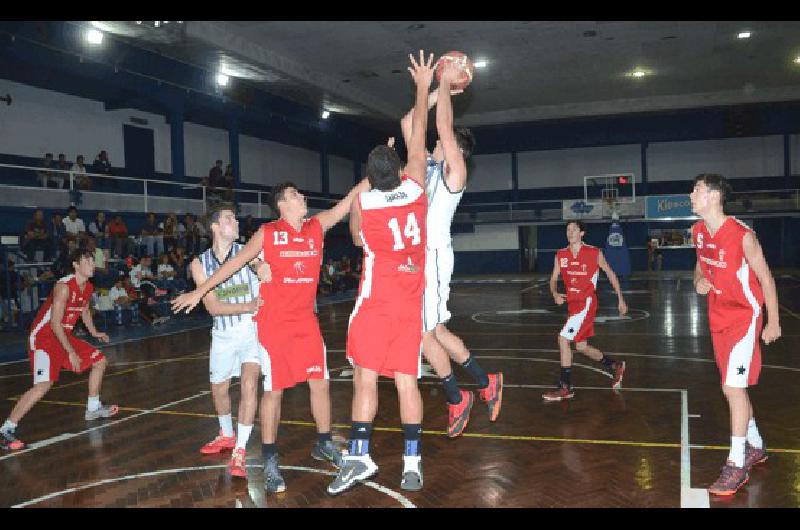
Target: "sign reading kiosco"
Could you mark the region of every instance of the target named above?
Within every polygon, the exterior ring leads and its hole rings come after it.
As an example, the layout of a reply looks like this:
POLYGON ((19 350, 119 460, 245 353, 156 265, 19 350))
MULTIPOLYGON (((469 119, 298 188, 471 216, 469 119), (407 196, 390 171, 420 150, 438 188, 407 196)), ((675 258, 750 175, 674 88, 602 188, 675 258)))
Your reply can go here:
POLYGON ((670 196, 648 196, 646 203, 646 217, 650 219, 669 218, 694 218, 697 216, 692 212, 690 199, 688 195, 672 195, 670 196))

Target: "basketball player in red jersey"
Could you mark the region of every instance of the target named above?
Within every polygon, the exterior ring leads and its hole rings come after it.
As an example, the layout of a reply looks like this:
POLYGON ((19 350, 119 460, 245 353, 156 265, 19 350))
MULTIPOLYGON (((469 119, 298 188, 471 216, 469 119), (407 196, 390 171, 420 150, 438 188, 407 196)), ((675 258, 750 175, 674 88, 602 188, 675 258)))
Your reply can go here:
POLYGON ((28 345, 34 384, 19 400, 0 430, 0 443, 5 450, 16 450, 24 448, 25 444, 15 437, 16 426, 27 413, 49 390, 58 379, 62 368, 78 373, 91 369, 88 382, 89 394, 85 419, 90 420, 111 417, 119 411, 118 405, 102 406, 99 396, 103 375, 108 363, 103 354, 95 347, 73 336, 72 332, 78 318, 82 319, 91 336, 105 343, 110 342, 107 334, 98 332, 94 325, 89 308, 93 287, 89 280, 94 274, 95 266, 93 254, 85 249, 77 249, 70 256, 74 273, 61 278, 54 286, 53 291, 39 310, 33 323, 28 345))
POLYGON ((549 285, 556 304, 561 305, 567 302, 569 318, 558 336, 561 364, 561 371, 558 389, 544 393, 542 398, 548 401, 558 401, 574 398, 574 392, 571 381, 572 352, 570 346, 571 341, 575 341, 577 350, 592 359, 601 363, 613 376, 612 388, 620 388, 625 368, 625 361, 616 361, 606 356, 599 350, 589 345, 587 339, 595 335, 593 326, 597 310, 598 302, 596 287, 600 268, 605 272, 618 298, 618 309, 621 316, 626 314, 628 310, 615 273, 608 264, 599 248, 583 243, 586 228, 582 221, 569 221, 566 231, 569 246, 556 252, 554 266, 549 285), (566 295, 558 293, 556 288, 559 272, 565 285, 566 295))
POLYGON ((319 460, 327 460, 338 467, 342 456, 331 440, 331 420, 329 382, 325 347, 314 308, 321 264, 324 233, 347 215, 354 197, 360 192, 370 189, 366 178, 334 207, 307 219, 308 210, 305 198, 296 185, 289 182, 276 185, 272 191, 272 206, 281 219, 262 225, 239 253, 233 256, 192 292, 177 297, 172 305, 174 311, 193 309, 204 295, 262 253, 264 261, 269 265, 271 281, 260 285, 260 297, 264 302, 255 317, 259 342, 261 346, 264 393, 261 401, 262 451, 265 459, 264 470, 265 489, 269 492, 285 492, 286 485, 278 467, 277 438, 283 390, 308 381, 310 390, 311 408, 317 427, 319 440, 312 450, 312 456, 319 460))
POLYGON ((718 479, 708 490, 712 494, 725 496, 735 494, 749 479, 749 469, 754 465, 765 461, 767 457, 763 441, 758 431, 747 389, 757 384, 761 366, 759 335, 766 345, 781 337, 778 300, 775 283, 757 238, 751 229, 735 218, 724 215, 723 206, 731 190, 726 178, 715 174, 701 174, 696 177, 694 188, 690 196, 693 211, 702 218, 692 228, 693 241, 696 248, 697 260, 694 275, 694 284, 698 294, 707 295, 709 322, 715 358, 721 376, 722 390, 729 404, 731 429, 731 448, 726 462, 718 479), (762 307, 766 301, 767 323, 762 332, 762 307))
POLYGON ((351 315, 346 347, 347 357, 354 367, 354 390, 350 447, 343 459, 339 474, 326 490, 333 495, 341 493, 375 474, 378 468, 369 455, 369 446, 372 424, 377 411, 377 382, 379 375, 394 378, 400 404, 401 421, 405 439, 404 464, 401 480, 401 489, 418 490, 423 486, 420 448, 422 403, 416 380, 421 374, 422 300, 425 284, 426 223, 427 205, 425 187, 426 160, 424 143, 427 124, 427 97, 434 71, 432 53, 427 62, 421 49, 418 64, 410 54, 410 70, 417 89, 413 129, 408 146, 408 162, 404 169, 393 147, 382 145, 372 150, 367 160, 367 175, 373 190, 359 194, 351 209, 350 226, 354 242, 364 249, 363 269, 358 297, 351 315))

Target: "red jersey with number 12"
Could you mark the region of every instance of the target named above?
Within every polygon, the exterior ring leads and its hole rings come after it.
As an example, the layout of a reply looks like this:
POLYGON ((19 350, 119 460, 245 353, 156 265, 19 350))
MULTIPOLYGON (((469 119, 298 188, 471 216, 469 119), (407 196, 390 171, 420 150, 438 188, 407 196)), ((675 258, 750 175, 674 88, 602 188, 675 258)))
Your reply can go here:
POLYGON ((358 198, 362 216, 361 235, 363 243, 364 259, 359 298, 364 307, 379 304, 392 304, 400 300, 421 299, 425 284, 426 227, 427 203, 424 189, 410 177, 403 176, 401 184, 394 191, 385 192, 374 190, 360 193, 358 198))
POLYGON ((599 248, 590 245, 582 244, 578 252, 577 256, 573 256, 569 246, 556 252, 559 266, 566 290, 567 302, 584 302, 586 298, 595 294, 599 271, 599 248))
POLYGON ((272 282, 260 284, 260 296, 265 301, 256 316, 256 321, 261 323, 265 320, 294 321, 315 318, 314 305, 320 272, 324 239, 321 224, 316 217, 304 220, 300 231, 296 231, 289 223, 281 219, 262 225, 263 235, 263 250, 264 260, 271 266, 272 282))

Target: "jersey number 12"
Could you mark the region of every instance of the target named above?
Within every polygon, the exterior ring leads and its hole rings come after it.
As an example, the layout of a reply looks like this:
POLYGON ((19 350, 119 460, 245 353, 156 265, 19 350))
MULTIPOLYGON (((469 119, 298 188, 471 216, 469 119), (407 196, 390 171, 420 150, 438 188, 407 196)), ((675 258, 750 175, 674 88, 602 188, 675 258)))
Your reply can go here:
POLYGON ((394 240, 393 250, 397 251, 405 249, 405 245, 402 238, 404 234, 406 238, 411 239, 411 244, 412 246, 420 244, 421 240, 420 236, 421 232, 415 216, 413 212, 410 212, 407 217, 407 221, 402 235, 400 229, 397 218, 393 218, 387 223, 392 232, 394 240))

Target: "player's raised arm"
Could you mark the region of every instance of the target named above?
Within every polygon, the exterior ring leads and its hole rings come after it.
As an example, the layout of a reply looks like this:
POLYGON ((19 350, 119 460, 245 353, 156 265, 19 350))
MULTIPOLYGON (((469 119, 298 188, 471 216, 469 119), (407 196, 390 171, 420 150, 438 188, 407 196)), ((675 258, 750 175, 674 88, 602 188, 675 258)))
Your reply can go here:
POLYGON ((201 300, 209 290, 214 288, 258 256, 263 247, 263 230, 259 229, 253 235, 241 251, 223 264, 213 275, 191 292, 183 294, 174 299, 172 303, 172 309, 175 314, 185 309, 186 313, 190 312, 201 300))
POLYGON ((370 187, 368 179, 364 178, 362 181, 351 189, 348 195, 331 208, 317 214, 316 217, 320 223, 324 232, 342 220, 351 210, 351 205, 358 194, 364 191, 369 191, 370 187))
POLYGON ((421 186, 425 187, 426 162, 425 143, 428 110, 427 105, 428 91, 434 75, 433 60, 433 54, 429 55, 427 63, 424 58, 424 51, 419 50, 419 64, 415 60, 413 55, 409 54, 411 65, 408 69, 416 85, 416 102, 413 113, 413 123, 412 132, 407 146, 408 158, 404 172, 421 186))
POLYGON ((779 306, 775 282, 765 258, 761 247, 755 234, 747 231, 743 239, 743 247, 745 258, 758 279, 763 291, 765 304, 767 308, 767 321, 762 334, 762 338, 767 345, 782 336, 779 320, 779 306))
POLYGON ((453 111, 450 87, 459 74, 458 68, 452 63, 447 63, 442 72, 439 88, 443 94, 439 99, 436 114, 436 124, 438 136, 443 150, 445 160, 449 168, 449 172, 445 177, 448 188, 454 191, 459 191, 463 189, 466 183, 466 166, 463 154, 460 149, 456 140, 454 129, 453 111))
POLYGON ((362 248, 363 244, 360 233, 361 227, 361 212, 359 202, 357 199, 352 202, 350 217, 349 226, 354 245, 362 248))
POLYGON ((617 276, 613 270, 606 261, 602 251, 599 251, 598 260, 598 265, 606 274, 614 290, 618 297, 618 306, 620 315, 625 315, 628 311, 626 303, 623 296, 617 276))
MULTIPOLYGON (((411 135, 413 128, 413 116, 415 107, 412 107, 404 117, 400 121, 402 135, 407 151, 410 144, 411 135)), ((430 92, 428 96, 428 111, 436 105, 438 96, 438 88, 430 92)))

